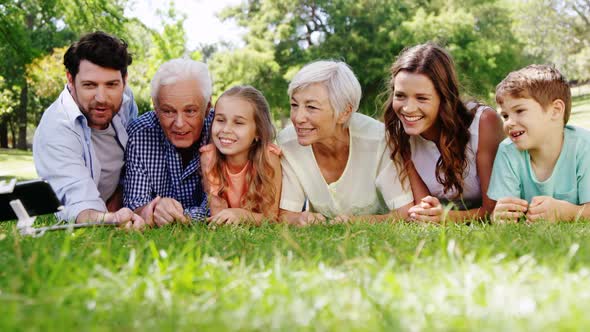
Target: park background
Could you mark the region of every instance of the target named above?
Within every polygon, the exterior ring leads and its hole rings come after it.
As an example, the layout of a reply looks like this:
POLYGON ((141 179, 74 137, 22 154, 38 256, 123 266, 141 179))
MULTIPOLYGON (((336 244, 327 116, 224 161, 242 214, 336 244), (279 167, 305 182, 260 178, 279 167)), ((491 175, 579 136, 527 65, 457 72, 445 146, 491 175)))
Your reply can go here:
MULTIPOLYGON (((169 227, 138 233, 99 229, 49 233, 39 238, 20 237, 13 222, 0 224, 0 330, 261 330, 584 330, 590 326, 587 309, 590 305, 590 224, 584 221, 568 224, 492 225, 475 222, 465 225, 423 225, 406 223, 323 225, 304 228, 274 225, 209 228, 203 224, 169 227)), ((390 65, 404 47, 431 40, 445 46, 455 58, 464 96, 477 98, 494 106, 493 92, 496 84, 510 71, 532 63, 553 63, 569 78, 574 96, 571 123, 590 128, 590 0, 429 0, 238 1, 218 13, 219 19, 236 28, 236 34, 217 41, 194 42, 186 13, 191 1, 160 2, 157 23, 138 19, 133 10, 142 2, 130 0, 0 0, 0 177, 36 178, 30 151, 31 138, 44 109, 59 95, 65 83, 63 53, 81 34, 98 29, 120 36, 128 42, 135 59, 129 69, 129 82, 141 112, 150 111, 149 82, 160 63, 183 55, 207 63, 214 77, 214 98, 234 84, 250 84, 262 90, 270 103, 277 128, 288 123, 287 81, 307 62, 325 58, 343 60, 351 66, 364 88, 360 112, 379 118, 390 65)), ((37 224, 53 224, 54 217, 41 217, 37 224)))

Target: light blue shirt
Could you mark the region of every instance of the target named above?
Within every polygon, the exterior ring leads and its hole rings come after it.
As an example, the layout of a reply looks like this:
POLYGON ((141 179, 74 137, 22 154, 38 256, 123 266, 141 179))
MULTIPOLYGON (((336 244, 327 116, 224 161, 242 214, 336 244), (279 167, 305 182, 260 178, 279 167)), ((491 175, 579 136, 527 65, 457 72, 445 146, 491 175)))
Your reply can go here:
POLYGON ((529 201, 536 196, 550 196, 556 199, 567 201, 573 204, 580 205, 590 202, 590 132, 582 128, 568 125, 564 129, 564 139, 562 149, 552 173, 546 181, 538 181, 532 168, 528 151, 519 151, 509 138, 505 139, 500 145, 494 162, 492 174, 488 191, 488 196, 494 200, 507 197, 516 197, 529 201))
MULTIPOLYGON (((86 118, 81 112, 66 86, 57 99, 44 113, 34 135, 33 146, 33 158, 38 175, 48 181, 65 208, 57 214, 58 218, 66 220, 75 220, 80 212, 87 209, 106 211, 106 204, 100 197, 98 189, 101 173, 101 165, 92 144, 91 131, 86 118)), ((115 130, 117 139, 122 146, 126 147, 128 136, 125 128, 131 120, 137 117, 138 111, 131 90, 127 86, 124 92, 122 104, 120 110, 112 119, 112 125, 115 130)))

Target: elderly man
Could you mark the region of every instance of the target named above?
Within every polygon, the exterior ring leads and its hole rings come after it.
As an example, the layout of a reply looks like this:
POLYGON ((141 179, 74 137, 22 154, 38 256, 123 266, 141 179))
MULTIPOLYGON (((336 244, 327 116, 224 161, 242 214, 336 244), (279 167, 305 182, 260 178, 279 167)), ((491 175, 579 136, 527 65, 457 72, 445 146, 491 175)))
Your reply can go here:
POLYGON ((119 181, 123 166, 124 151, 127 141, 126 124, 137 115, 137 109, 131 91, 126 87, 127 67, 132 61, 125 43, 115 37, 102 32, 94 32, 84 36, 77 42, 71 45, 64 57, 64 62, 67 72, 67 85, 56 101, 45 111, 35 134, 33 145, 34 162, 39 175, 48 181, 65 207, 63 211, 58 214, 58 218, 80 222, 117 222, 123 225, 141 228, 144 224, 142 218, 126 208, 122 208, 122 196, 119 181))
POLYGON ((143 115, 130 125, 128 147, 125 154, 126 170, 124 185, 124 205, 142 215, 148 224, 160 226, 176 221, 187 222, 193 219, 202 219, 208 215, 207 199, 201 184, 199 147, 207 143, 209 130, 214 114, 210 107, 210 99, 212 91, 212 83, 207 66, 203 63, 187 59, 175 59, 162 64, 151 81, 151 93, 154 110, 143 115))

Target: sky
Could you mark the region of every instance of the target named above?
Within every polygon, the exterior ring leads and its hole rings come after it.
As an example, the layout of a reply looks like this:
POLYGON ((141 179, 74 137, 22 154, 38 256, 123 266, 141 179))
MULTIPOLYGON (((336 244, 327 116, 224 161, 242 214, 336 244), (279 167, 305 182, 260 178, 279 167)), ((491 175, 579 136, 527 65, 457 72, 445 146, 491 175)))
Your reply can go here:
MULTIPOLYGON (((240 42, 243 31, 232 21, 222 22, 215 15, 223 9, 228 6, 240 4, 242 0, 174 0, 176 11, 188 15, 184 25, 187 35, 188 49, 194 49, 200 44, 210 44, 221 41, 228 41, 236 44, 240 42)), ((157 13, 158 9, 165 11, 169 8, 170 0, 135 0, 130 2, 130 6, 126 10, 126 17, 136 17, 149 27, 161 31, 162 21, 157 13)))

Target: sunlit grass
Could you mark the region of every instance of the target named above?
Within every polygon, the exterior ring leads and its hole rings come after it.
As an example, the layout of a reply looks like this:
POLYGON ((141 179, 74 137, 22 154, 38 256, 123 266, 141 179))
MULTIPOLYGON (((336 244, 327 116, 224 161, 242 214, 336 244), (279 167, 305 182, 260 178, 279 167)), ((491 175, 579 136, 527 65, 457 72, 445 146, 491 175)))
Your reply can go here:
POLYGON ((37 178, 37 174, 34 166, 32 154, 30 151, 25 151, 10 149, 0 149, 0 179, 17 177, 20 180, 37 178))
POLYGON ((572 224, 505 225, 437 226, 406 224, 316 226, 305 228, 270 225, 259 227, 221 227, 212 229, 200 224, 189 227, 170 227, 138 233, 129 233, 112 229, 84 229, 73 233, 63 232, 48 233, 40 238, 23 238, 15 234, 13 222, 0 225, 0 330, 210 330, 424 330, 527 330, 582 329, 590 323, 590 317, 585 313, 590 303, 590 246, 587 241, 590 224, 580 222, 572 224))

